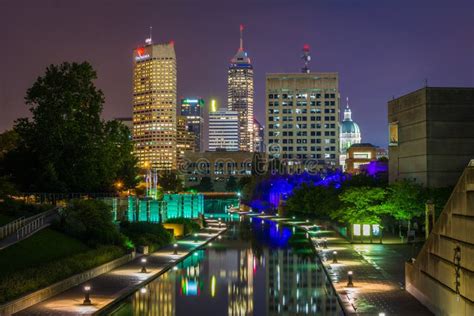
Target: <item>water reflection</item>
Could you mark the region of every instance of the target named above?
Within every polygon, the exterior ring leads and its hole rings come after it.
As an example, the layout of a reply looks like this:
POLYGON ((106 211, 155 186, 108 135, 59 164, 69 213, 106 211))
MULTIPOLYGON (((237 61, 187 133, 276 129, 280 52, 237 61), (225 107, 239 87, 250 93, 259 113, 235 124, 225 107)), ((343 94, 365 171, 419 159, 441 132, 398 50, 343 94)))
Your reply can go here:
POLYGON ((120 305, 112 315, 225 315, 234 316, 257 315, 340 315, 340 309, 335 296, 322 269, 308 246, 304 235, 289 228, 271 222, 256 220, 237 224, 228 231, 222 240, 214 242, 212 246, 196 252, 177 265, 177 269, 171 270, 132 295, 120 305))

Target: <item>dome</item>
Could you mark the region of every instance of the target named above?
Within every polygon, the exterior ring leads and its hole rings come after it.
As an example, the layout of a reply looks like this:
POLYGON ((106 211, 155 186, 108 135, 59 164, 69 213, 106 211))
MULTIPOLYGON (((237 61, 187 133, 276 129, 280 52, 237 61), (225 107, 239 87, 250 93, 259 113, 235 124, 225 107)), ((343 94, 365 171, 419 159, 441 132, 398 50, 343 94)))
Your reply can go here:
POLYGON ((355 133, 359 134, 360 133, 360 129, 358 125, 358 124, 351 120, 344 120, 341 124, 341 134, 346 133, 350 133, 355 134, 355 133))

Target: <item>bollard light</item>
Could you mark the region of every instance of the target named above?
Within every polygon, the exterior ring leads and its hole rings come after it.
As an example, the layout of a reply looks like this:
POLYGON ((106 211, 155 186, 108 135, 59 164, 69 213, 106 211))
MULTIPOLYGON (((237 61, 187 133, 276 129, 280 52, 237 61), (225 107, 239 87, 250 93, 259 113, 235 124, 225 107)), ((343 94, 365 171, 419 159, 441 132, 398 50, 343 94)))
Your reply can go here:
POLYGON ((292 216, 293 221, 295 218, 295 216, 292 216))
POLYGON ((325 237, 323 240, 323 248, 326 249, 327 249, 327 240, 325 237))
POLYGON ((173 254, 176 255, 178 254, 178 250, 177 247, 178 249, 178 244, 176 243, 174 243, 173 247, 174 249, 173 254))
POLYGON ((306 219, 306 223, 309 223, 309 219, 306 219))
POLYGON ((194 235, 194 242, 197 243, 198 241, 198 235, 196 232, 194 235))
POLYGON ((333 261, 334 265, 336 263, 338 263, 337 256, 337 251, 333 251, 333 261))
POLYGON ((141 273, 147 273, 146 266, 147 259, 145 258, 141 258, 141 265, 142 263, 141 273))
POLYGON ((387 315, 383 312, 381 312, 377 315, 381 316, 385 316, 387 315))
POLYGON ((144 287, 140 289, 140 293, 142 294, 146 294, 147 293, 147 289, 144 287))
POLYGON ((85 285, 84 288, 83 287, 85 297, 84 298, 83 305, 91 305, 92 303, 90 299, 90 296, 91 286, 87 285, 85 285))
POLYGON ((222 238, 221 234, 220 236, 219 234, 218 239, 221 240, 222 238))
POLYGON ((211 241, 209 244, 209 246, 212 246, 213 245, 211 241))
POLYGON ((354 286, 353 281, 353 271, 348 271, 347 275, 348 277, 347 287, 352 287, 354 286))
POLYGON ((177 265, 176 267, 175 265, 173 268, 174 271, 177 271, 178 269, 177 265))

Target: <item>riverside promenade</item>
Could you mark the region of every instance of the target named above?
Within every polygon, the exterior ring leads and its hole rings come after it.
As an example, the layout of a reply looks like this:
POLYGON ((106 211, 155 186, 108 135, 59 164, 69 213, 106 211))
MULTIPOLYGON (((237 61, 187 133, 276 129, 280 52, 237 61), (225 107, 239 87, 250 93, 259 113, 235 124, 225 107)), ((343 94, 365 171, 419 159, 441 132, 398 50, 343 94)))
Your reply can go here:
POLYGON ((388 266, 399 265, 400 269, 404 269, 404 260, 397 259, 401 262, 383 262, 389 260, 393 260, 393 256, 388 255, 384 259, 384 253, 389 254, 390 249, 381 249, 382 245, 377 245, 378 249, 377 254, 369 254, 364 252, 370 251, 370 246, 354 245, 350 243, 331 228, 316 224, 311 221, 258 214, 246 214, 246 215, 274 221, 283 224, 300 227, 305 230, 308 234, 338 295, 343 308, 345 315, 415 315, 420 316, 433 315, 429 310, 404 289, 403 283, 397 282, 397 277, 386 271, 383 267, 388 266), (352 286, 348 285, 349 270, 352 274, 352 286))
POLYGON ((156 252, 143 256, 139 256, 130 262, 111 271, 94 278, 84 283, 69 289, 62 293, 19 312, 13 315, 91 315, 134 292, 153 279, 165 272, 178 262, 185 258, 194 250, 206 244, 215 238, 227 229, 225 223, 219 224, 217 220, 207 220, 208 227, 202 230, 198 234, 197 239, 193 236, 189 236, 176 242, 178 246, 176 255, 173 245, 165 247, 156 252), (90 286, 90 293, 91 305, 83 305, 84 297, 84 286, 90 286), (142 273, 141 270, 143 265, 141 261, 142 258, 146 258, 146 273, 142 273))

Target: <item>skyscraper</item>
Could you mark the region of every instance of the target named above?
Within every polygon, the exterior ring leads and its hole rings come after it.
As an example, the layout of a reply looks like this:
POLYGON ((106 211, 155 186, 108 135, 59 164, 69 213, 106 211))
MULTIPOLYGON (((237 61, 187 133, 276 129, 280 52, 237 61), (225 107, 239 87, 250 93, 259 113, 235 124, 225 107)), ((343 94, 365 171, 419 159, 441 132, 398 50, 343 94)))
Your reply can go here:
POLYGON ((196 150, 196 135, 189 131, 189 126, 187 125, 188 121, 187 122, 187 117, 181 115, 177 115, 177 139, 176 143, 177 149, 177 164, 179 171, 183 163, 184 153, 188 151, 195 152, 196 150))
POLYGON ((203 120, 202 113, 204 104, 204 100, 200 98, 187 98, 181 100, 179 115, 185 117, 186 121, 187 131, 195 135, 195 150, 199 152, 203 147, 203 140, 201 136, 203 128, 203 120))
POLYGON ((232 59, 228 71, 228 109, 232 111, 237 111, 239 119, 239 147, 241 151, 254 151, 253 120, 254 91, 253 76, 253 67, 249 58, 243 47, 243 40, 242 36, 243 28, 241 24, 240 29, 240 47, 236 54, 232 59))
POLYGON ((173 42, 166 44, 153 44, 150 36, 144 46, 138 48, 133 51, 133 129, 134 151, 141 165, 150 167, 157 170, 176 170, 176 158, 176 102, 177 76, 175 51, 173 42))
POLYGON ((209 151, 239 151, 239 125, 238 112, 224 109, 220 109, 209 113, 209 151))
POLYGON ((254 152, 263 152, 265 151, 264 144, 264 128, 255 117, 253 123, 254 143, 254 152))

